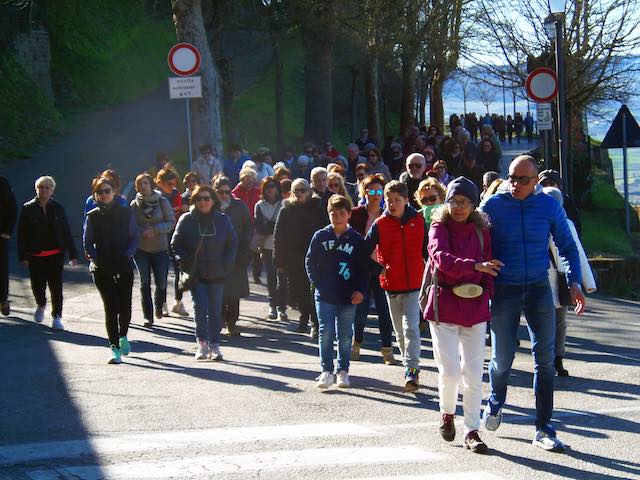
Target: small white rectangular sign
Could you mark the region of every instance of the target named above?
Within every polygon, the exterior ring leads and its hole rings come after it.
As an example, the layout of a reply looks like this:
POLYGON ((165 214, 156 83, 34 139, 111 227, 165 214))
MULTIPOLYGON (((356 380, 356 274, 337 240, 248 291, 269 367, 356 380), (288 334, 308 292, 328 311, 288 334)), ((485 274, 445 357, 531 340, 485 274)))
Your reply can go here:
POLYGON ((552 118, 551 103, 539 103, 536 105, 537 115, 537 125, 538 131, 545 130, 552 130, 552 118))
POLYGON ((194 76, 192 77, 169 77, 169 83, 170 97, 171 99, 194 98, 202 98, 201 76, 194 76))

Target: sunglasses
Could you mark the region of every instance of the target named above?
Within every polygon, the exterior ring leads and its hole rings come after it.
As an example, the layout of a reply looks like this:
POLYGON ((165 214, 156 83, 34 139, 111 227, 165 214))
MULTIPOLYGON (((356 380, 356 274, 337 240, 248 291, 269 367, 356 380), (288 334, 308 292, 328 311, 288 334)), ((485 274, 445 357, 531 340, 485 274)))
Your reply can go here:
POLYGON ((449 200, 447 203, 452 207, 457 208, 464 208, 469 205, 470 205, 470 202, 466 200, 458 201, 453 200, 449 200))
POLYGON ((220 195, 230 195, 231 191, 229 190, 217 190, 216 193, 220 195))
POLYGON ((195 198, 195 202, 201 202, 199 201, 207 202, 212 200, 212 197, 210 196, 199 196, 195 198))
POLYGON ((438 196, 437 195, 434 195, 430 196, 421 197, 421 199, 420 199, 422 204, 428 203, 429 204, 436 202, 438 200, 438 196))
POLYGON ((443 170, 446 168, 443 166, 438 166, 434 168, 437 170, 443 170))
POLYGON ((370 189, 366 191, 367 194, 372 196, 375 195, 383 195, 383 193, 384 193, 382 189, 370 189))
POLYGON ((96 192, 98 195, 109 194, 112 192, 112 189, 108 188, 104 188, 106 189, 101 189, 96 192))
POLYGON ((525 186, 529 184, 531 180, 536 179, 537 179, 537 176, 524 176, 508 175, 508 179, 510 183, 515 184, 519 184, 525 186))
POLYGON ((411 169, 419 169, 424 167, 424 165, 422 164, 412 164, 414 163, 410 164, 407 166, 411 169))
POLYGON ((368 153, 368 157, 377 157, 378 155, 374 153, 370 153, 369 155, 368 153))

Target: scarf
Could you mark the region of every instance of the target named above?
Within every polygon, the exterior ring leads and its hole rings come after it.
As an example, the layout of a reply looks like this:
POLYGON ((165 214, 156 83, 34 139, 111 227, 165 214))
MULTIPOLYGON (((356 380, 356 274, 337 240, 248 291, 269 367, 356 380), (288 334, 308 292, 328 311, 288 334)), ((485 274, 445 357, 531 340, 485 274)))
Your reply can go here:
POLYGON ((153 218, 155 210, 159 207, 160 194, 154 191, 149 195, 145 196, 138 192, 136 195, 136 203, 141 209, 146 219, 153 218))

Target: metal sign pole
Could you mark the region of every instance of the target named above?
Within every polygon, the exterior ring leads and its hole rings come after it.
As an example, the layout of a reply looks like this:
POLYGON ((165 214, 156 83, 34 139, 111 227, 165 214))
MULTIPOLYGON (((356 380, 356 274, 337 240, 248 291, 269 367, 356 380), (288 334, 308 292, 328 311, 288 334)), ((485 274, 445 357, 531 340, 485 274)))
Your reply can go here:
POLYGON ((544 130, 542 131, 543 137, 544 159, 544 166, 545 170, 550 168, 549 167, 550 160, 549 135, 549 130, 544 130))
POLYGON ((626 113, 623 112, 622 119, 622 133, 623 155, 623 185, 624 191, 625 213, 625 230, 628 236, 630 236, 630 223, 629 200, 628 177, 627 147, 627 118, 626 113))
POLYGON ((191 134, 190 115, 190 111, 189 98, 185 98, 186 112, 187 131, 188 137, 188 144, 189 166, 189 170, 192 171, 192 143, 191 134))

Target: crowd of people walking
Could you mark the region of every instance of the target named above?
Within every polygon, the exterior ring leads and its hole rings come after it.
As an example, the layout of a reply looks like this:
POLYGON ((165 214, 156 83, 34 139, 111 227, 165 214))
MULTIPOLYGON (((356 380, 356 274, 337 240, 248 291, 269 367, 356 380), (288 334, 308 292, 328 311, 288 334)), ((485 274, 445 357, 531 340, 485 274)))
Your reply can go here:
MULTIPOLYGON (((434 127, 412 129, 402 141, 390 137, 380 149, 365 129, 343 156, 327 141, 323 149, 306 143, 298 156, 288 147, 279 162, 266 147, 250 155, 235 144, 227 161, 220 159, 209 145, 203 145, 191 171, 181 178, 165 154, 159 154, 155 165, 135 178, 135 198, 129 202, 121 193, 121 181, 114 169, 106 170, 92 180, 85 208, 82 245, 96 287, 103 301, 111 364, 119 364, 133 349, 127 335, 132 317, 133 272, 138 271, 143 326, 153 328, 169 311, 167 301, 169 268, 175 271, 171 312, 184 317, 190 315, 182 301, 188 291, 193 301, 197 360, 222 360, 221 334, 224 327, 228 336, 240 335, 241 299, 249 296, 249 270, 255 283, 262 283, 262 269, 266 270, 267 319, 288 321, 291 307, 299 312, 297 330, 318 340, 320 367, 317 388, 348 387, 350 363, 359 359, 372 300, 377 314, 381 357, 387 366, 402 362, 404 391, 413 392, 420 388, 421 336, 428 324, 437 367, 442 439, 452 442, 456 433, 454 421, 459 384, 462 379, 465 447, 480 454, 488 449, 478 433, 481 423, 490 431, 500 427, 521 313, 525 315, 532 345, 536 410, 534 445, 558 452, 565 448, 551 425, 554 375, 569 375, 562 362, 568 306, 582 314, 585 304, 584 293, 596 289, 579 237, 580 221, 570 198, 559 190, 562 181, 554 170, 540 171, 536 160, 524 154, 511 161, 506 179, 501 178, 500 137, 484 119, 474 131, 472 118, 451 118, 451 136, 445 136, 434 127), (489 328, 492 352, 489 370, 491 393, 480 416, 486 333, 489 328), (334 365, 334 344, 337 340, 337 361, 334 365)), ((8 242, 17 219, 18 260, 27 264, 36 305, 34 321, 44 321, 47 284, 50 290, 52 327, 62 331, 63 271, 65 257, 75 266, 79 258, 63 206, 54 200, 55 180, 45 175, 35 181, 36 194, 19 212, 8 181, 0 176, 0 308, 8 316, 8 242)))

